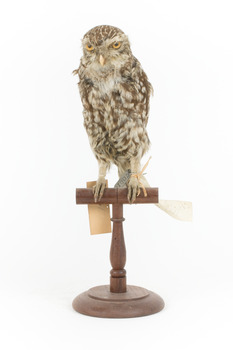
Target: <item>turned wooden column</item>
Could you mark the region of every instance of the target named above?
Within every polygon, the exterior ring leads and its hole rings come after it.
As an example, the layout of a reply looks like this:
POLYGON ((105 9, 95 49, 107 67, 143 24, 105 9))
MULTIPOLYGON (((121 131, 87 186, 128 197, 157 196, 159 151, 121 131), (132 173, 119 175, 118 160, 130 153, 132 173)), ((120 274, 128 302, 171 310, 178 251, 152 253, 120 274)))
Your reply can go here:
POLYGON ((110 260, 112 267, 110 281, 110 291, 114 293, 121 293, 126 292, 126 271, 124 268, 126 261, 126 249, 124 239, 123 226, 122 222, 126 219, 123 218, 123 204, 113 204, 112 209, 112 213, 113 213, 111 221, 113 222, 113 226, 112 239, 110 251, 110 260))

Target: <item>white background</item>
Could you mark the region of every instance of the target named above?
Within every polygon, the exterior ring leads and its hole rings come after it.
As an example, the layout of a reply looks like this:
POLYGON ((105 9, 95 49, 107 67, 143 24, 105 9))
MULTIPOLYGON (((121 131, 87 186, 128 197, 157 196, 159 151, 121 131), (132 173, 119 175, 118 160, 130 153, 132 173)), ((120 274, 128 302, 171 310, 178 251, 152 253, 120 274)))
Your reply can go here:
MULTIPOLYGON (((233 29, 231 1, 185 0, 104 1, 58 1, 44 0, 36 1, 1 1, 0 15, 1 45, 0 63, 1 129, 1 183, 0 197, 1 205, 0 277, 0 344, 2 349, 44 349, 124 349, 128 348, 189 350, 196 349, 232 349, 233 282, 232 277, 233 256, 232 193, 232 104, 233 60, 232 37, 233 29), (87 206, 75 206, 75 187, 85 187, 85 182, 97 178, 97 163, 90 149, 83 125, 82 108, 77 87, 77 78, 70 73, 78 66, 82 52, 80 40, 89 29, 99 24, 109 24, 121 28, 130 38, 134 55, 139 59, 155 90, 152 101, 148 130, 152 145, 142 164, 152 155, 147 172, 148 181, 160 190, 160 199, 192 200, 194 209, 194 223, 185 223, 172 219, 153 205, 125 206, 125 237, 127 248, 127 268, 128 283, 145 287, 161 294, 167 306, 161 313, 148 317, 132 319, 99 319, 81 315, 72 310, 71 303, 75 296, 92 286, 109 283, 109 251, 111 235, 89 236, 87 206)), ((113 166, 108 176, 110 187, 117 181, 117 171, 113 166)))

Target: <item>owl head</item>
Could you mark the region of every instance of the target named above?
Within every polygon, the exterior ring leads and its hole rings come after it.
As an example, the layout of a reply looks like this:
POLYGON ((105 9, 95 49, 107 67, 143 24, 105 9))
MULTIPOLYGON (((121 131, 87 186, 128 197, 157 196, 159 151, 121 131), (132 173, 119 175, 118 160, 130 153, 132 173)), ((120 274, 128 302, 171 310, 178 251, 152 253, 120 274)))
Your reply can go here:
POLYGON ((115 27, 106 25, 102 25, 93 28, 85 34, 82 40, 83 52, 83 63, 87 66, 91 66, 96 70, 106 70, 112 67, 116 68, 120 68, 132 55, 128 38, 123 31, 115 27))

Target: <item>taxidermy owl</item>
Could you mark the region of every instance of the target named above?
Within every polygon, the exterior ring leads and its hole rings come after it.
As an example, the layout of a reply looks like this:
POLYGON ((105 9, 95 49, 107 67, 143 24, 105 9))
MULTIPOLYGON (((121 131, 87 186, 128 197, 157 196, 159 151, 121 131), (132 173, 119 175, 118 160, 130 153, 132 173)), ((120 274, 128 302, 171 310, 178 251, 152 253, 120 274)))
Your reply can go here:
MULTIPOLYGON (((94 28, 87 32, 82 39, 83 55, 78 69, 73 72, 79 76, 79 89, 83 106, 84 125, 89 138, 90 145, 98 162, 99 170, 97 182, 93 190, 95 201, 99 201, 104 192, 106 182, 105 177, 107 171, 112 163, 118 167, 118 173, 120 177, 129 169, 133 175, 139 173, 141 167, 140 162, 142 157, 148 149, 150 143, 146 128, 148 120, 150 96, 152 92, 152 87, 138 60, 133 56, 128 38, 123 31, 113 26, 103 25, 94 28)), ((136 198, 140 186, 138 178, 131 176, 128 182, 128 199, 131 204, 136 198)))

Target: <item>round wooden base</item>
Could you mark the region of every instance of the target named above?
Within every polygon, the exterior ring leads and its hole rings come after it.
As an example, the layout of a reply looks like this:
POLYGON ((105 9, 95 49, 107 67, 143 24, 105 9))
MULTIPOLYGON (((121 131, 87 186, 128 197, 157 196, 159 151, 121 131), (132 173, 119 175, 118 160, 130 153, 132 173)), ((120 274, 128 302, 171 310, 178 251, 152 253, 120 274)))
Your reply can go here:
POLYGON ((161 297, 153 292, 143 288, 135 286, 127 285, 127 292, 121 293, 111 293, 109 285, 105 285, 92 288, 76 297, 74 300, 72 305, 75 311, 90 316, 106 318, 124 318, 137 317, 149 315, 159 312, 164 308, 164 302, 161 297))

